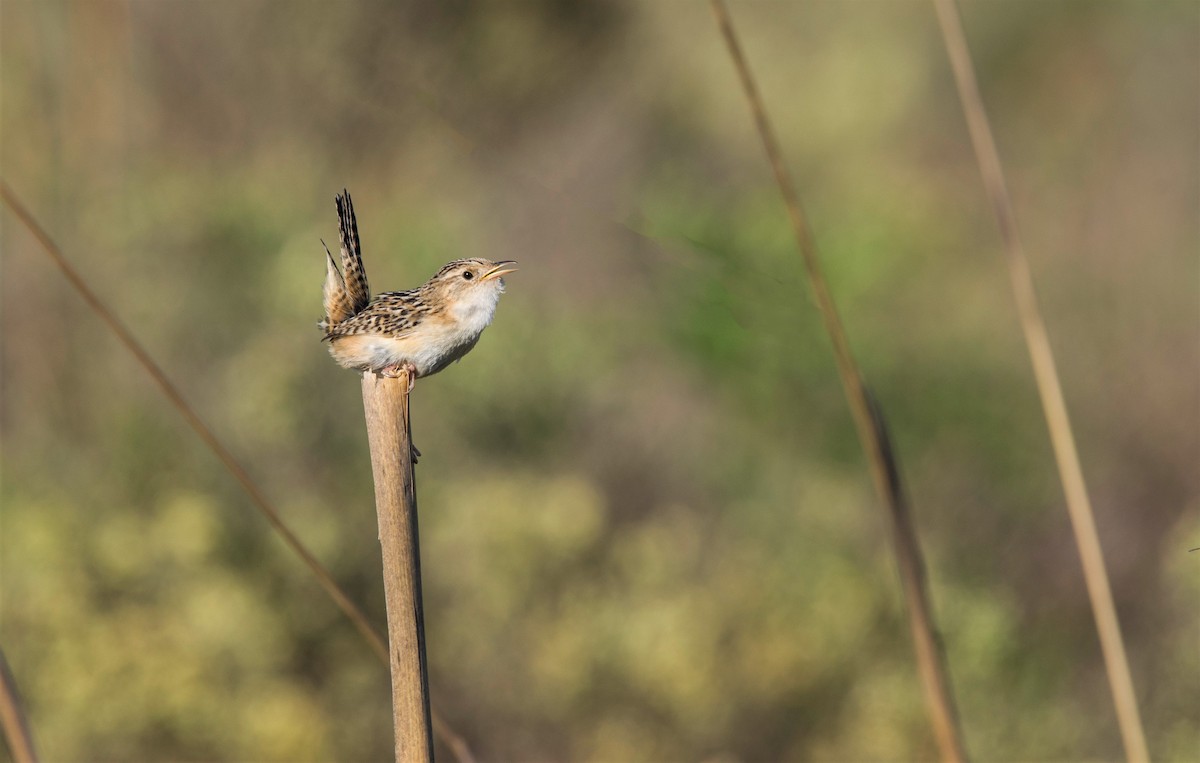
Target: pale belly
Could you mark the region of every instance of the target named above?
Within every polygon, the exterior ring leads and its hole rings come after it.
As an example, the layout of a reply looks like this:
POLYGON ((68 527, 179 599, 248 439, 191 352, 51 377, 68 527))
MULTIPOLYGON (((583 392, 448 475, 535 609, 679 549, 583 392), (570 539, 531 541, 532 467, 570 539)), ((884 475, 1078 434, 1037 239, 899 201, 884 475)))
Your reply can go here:
POLYGON ((378 335, 368 334, 339 337, 331 341, 330 351, 335 360, 344 367, 363 371, 368 370, 377 371, 389 366, 411 363, 415 366, 418 378, 435 374, 463 356, 474 347, 482 333, 482 329, 477 332, 467 332, 444 330, 418 331, 401 339, 378 335))

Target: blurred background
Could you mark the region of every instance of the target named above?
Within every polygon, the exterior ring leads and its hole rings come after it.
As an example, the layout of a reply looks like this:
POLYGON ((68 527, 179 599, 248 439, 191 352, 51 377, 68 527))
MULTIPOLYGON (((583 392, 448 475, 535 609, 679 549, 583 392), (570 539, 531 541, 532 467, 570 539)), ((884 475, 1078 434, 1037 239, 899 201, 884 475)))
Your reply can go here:
MULTIPOLYGON (((907 761, 934 757, 883 512, 875 497, 781 203, 712 15, 704 2, 354 3, 287 1, 5 0, 0 11, 2 175, 378 625, 384 622, 379 546, 358 380, 329 359, 318 330, 325 241, 336 241, 335 191, 354 194, 369 276, 376 291, 410 288, 461 255, 520 260, 492 327, 465 362, 417 385, 414 397, 431 701, 484 761, 907 761)), ((731 8, 812 221, 855 352, 891 420, 927 559, 968 745, 980 760, 1115 760, 1122 753, 1084 583, 999 246, 929 2, 813 2, 733 2, 731 8)), ((7 211, 3 211, 3 451, 0 640, 22 687, 45 760, 353 761, 391 757, 388 672, 162 395, 7 211)), ((963 4, 964 18, 1072 410, 1154 759, 1195 760, 1200 750, 1200 573, 1200 431, 1200 99, 1200 8, 1194 2, 1114 3, 1017 0, 963 4)))

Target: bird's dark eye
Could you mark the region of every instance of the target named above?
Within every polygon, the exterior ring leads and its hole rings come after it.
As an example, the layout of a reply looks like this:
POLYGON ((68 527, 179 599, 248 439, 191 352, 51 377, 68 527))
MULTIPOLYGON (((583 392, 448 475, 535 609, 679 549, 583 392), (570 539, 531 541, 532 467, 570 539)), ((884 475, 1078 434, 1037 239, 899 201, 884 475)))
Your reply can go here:
POLYGON ((463 272, 463 278, 466 280, 471 280, 475 277, 473 271, 467 270, 463 272))

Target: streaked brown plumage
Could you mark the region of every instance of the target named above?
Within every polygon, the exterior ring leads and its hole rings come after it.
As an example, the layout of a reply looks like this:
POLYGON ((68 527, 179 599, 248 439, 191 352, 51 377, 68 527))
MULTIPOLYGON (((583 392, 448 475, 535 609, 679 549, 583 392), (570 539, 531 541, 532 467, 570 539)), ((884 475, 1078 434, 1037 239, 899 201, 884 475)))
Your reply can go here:
POLYGON ((407 291, 382 293, 372 301, 363 264, 355 214, 348 192, 337 197, 342 268, 340 273, 327 247, 327 273, 324 288, 325 320, 318 324, 325 332, 333 357, 342 366, 362 371, 368 370, 396 376, 402 368, 409 371, 409 381, 436 373, 471 350, 492 319, 499 296, 504 290, 503 274, 513 271, 513 261, 493 262, 479 257, 451 261, 421 287, 407 291))

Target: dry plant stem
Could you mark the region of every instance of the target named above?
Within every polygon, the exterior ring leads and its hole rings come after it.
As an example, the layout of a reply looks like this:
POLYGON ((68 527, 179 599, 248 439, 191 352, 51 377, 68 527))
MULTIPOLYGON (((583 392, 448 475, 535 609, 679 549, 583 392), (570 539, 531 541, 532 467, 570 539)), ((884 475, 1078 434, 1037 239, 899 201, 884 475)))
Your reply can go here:
POLYGON ((981 98, 960 17, 954 0, 933 0, 986 191, 1000 229, 1019 317, 1032 362, 1034 375, 1043 406, 1090 597, 1127 759, 1136 763, 1149 761, 1149 754, 1095 520, 1047 331, 1039 309, 1029 265, 1020 239, 999 156, 981 98))
POLYGON ((881 413, 871 400, 851 351, 833 299, 820 267, 815 243, 767 116, 762 100, 724 3, 719 0, 712 0, 712 7, 720 30, 739 76, 760 136, 787 209, 819 311, 832 343, 838 370, 861 443, 866 453, 875 487, 889 509, 900 576, 907 605, 911 632, 934 734, 942 759, 948 761, 964 761, 966 756, 942 646, 938 636, 926 583, 922 556, 908 505, 903 494, 881 413))
POLYGON ((284 523, 279 513, 225 446, 185 400, 177 388, 129 331, 98 297, 15 196, 6 183, 0 182, 0 194, 13 212, 29 229, 75 289, 152 378, 163 393, 201 439, 239 483, 255 505, 290 549, 298 555, 331 597, 378 652, 386 658, 386 649, 364 614, 340 588, 329 573, 284 523))
MULTIPOLYGON (((321 586, 361 634, 376 655, 386 666, 389 662, 388 650, 384 639, 372 625, 365 614, 349 597, 326 569, 288 527, 277 510, 224 445, 185 400, 179 391, 148 353, 100 299, 19 199, 6 182, 0 179, 0 196, 13 213, 26 227, 85 302, 135 358, 206 446, 238 482, 255 506, 285 543, 302 561, 317 579, 321 586)), ((475 763, 469 746, 445 721, 435 714, 434 723, 439 735, 455 754, 460 763, 475 763)))
POLYGON ((449 727, 438 713, 431 708, 431 715, 434 732, 441 741, 448 746, 459 763, 476 763, 469 746, 463 738, 459 736, 449 727))
POLYGON ((100 299, 16 198, 7 184, 0 182, 0 194, 15 214, 27 226, 75 289, 152 378, 163 393, 201 439, 239 483, 254 504, 284 541, 302 560, 337 604, 370 642, 378 642, 378 650, 387 655, 382 641, 371 627, 364 613, 353 604, 327 571, 286 525, 277 511, 230 452, 184 399, 179 391, 148 353, 100 299))
POLYGON ((22 701, 13 675, 2 650, 0 650, 0 722, 14 763, 37 763, 38 759, 22 701))
POLYGON ((362 378, 362 391, 371 456, 382 554, 389 638, 396 762, 401 763, 425 763, 433 760, 432 729, 429 709, 421 585, 418 522, 411 445, 407 372, 397 378, 386 378, 366 371, 362 378))

